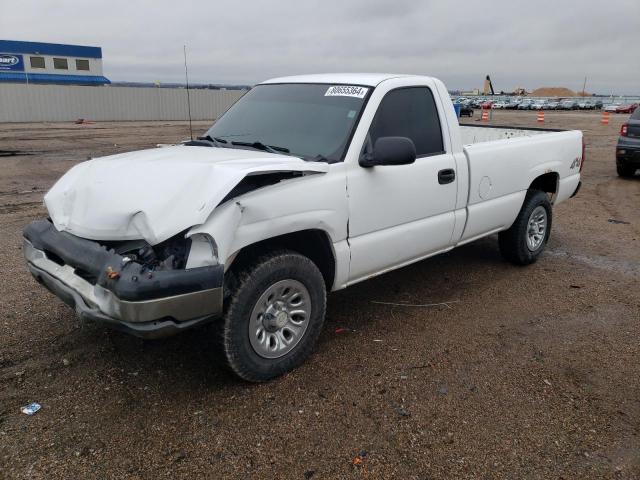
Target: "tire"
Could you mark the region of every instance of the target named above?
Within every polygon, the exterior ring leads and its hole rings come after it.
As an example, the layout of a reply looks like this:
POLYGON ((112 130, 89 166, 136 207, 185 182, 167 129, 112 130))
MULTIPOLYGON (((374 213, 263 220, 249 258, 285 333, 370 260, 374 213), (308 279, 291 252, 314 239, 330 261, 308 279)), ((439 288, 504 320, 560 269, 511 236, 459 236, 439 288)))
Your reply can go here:
POLYGON ((535 262, 544 250, 550 235, 552 220, 552 209, 547 193, 537 190, 528 190, 522 207, 513 225, 507 230, 499 233, 499 246, 502 256, 507 260, 517 265, 527 265, 535 262), (530 228, 537 228, 537 233, 530 232, 530 228))
POLYGON ((617 174, 621 177, 627 178, 632 177, 634 176, 636 169, 635 167, 627 165, 624 165, 616 164, 617 174))
POLYGON ((256 258, 234 273, 234 286, 226 302, 225 311, 218 334, 223 360, 231 371, 239 377, 249 382, 263 382, 283 374, 299 366, 312 352, 323 326, 326 307, 326 291, 324 279, 317 266, 305 256, 293 251, 281 250, 256 258), (295 313, 306 309, 306 314, 295 313), (262 335, 257 334, 262 328, 262 335))

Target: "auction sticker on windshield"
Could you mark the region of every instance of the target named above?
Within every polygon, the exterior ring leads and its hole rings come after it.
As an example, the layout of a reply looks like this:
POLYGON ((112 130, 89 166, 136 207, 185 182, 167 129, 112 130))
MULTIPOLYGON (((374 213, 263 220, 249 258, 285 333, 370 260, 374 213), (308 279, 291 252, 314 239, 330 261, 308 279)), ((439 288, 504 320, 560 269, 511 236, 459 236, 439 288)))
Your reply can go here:
POLYGON ((344 96, 360 98, 364 98, 369 89, 367 88, 355 86, 331 86, 327 91, 324 96, 344 96))

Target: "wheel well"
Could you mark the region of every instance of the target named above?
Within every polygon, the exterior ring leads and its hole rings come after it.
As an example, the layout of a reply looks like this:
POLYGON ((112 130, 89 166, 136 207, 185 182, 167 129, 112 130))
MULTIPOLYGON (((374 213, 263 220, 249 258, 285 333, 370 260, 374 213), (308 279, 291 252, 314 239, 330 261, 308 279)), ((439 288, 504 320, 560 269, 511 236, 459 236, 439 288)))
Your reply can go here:
POLYGON ((233 268, 237 266, 243 266, 256 257, 266 252, 284 248, 295 251, 307 257, 317 266, 324 278, 327 290, 331 290, 333 286, 335 275, 335 260, 331 242, 327 233, 321 230, 311 229, 286 234, 260 241, 242 248, 233 261, 233 268))
POLYGON ((559 175, 554 172, 550 172, 539 176, 535 179, 534 179, 529 188, 529 189, 538 190, 553 194, 557 193, 559 175))

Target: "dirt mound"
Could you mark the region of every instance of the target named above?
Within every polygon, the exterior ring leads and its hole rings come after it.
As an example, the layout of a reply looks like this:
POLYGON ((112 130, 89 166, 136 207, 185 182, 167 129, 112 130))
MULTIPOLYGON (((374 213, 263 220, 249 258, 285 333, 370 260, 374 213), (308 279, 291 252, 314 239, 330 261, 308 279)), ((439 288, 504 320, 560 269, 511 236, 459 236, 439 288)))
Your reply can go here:
POLYGON ((577 93, 567 88, 561 87, 544 87, 534 90, 529 96, 550 97, 573 97, 578 95, 577 93))

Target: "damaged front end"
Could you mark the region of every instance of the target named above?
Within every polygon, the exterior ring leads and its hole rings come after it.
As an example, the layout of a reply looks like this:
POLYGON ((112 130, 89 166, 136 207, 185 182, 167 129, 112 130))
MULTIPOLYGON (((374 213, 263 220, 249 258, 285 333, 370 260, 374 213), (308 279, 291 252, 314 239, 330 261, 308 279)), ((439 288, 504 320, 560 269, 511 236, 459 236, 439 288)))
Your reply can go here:
POLYGON ((80 318, 99 322, 141 337, 156 338, 167 336, 214 319, 222 313, 224 266, 217 262, 214 242, 205 235, 198 234, 186 239, 184 232, 153 246, 144 240, 112 241, 99 242, 78 237, 66 232, 59 232, 48 219, 31 222, 24 230, 24 254, 30 271, 37 280, 75 309, 80 318))

